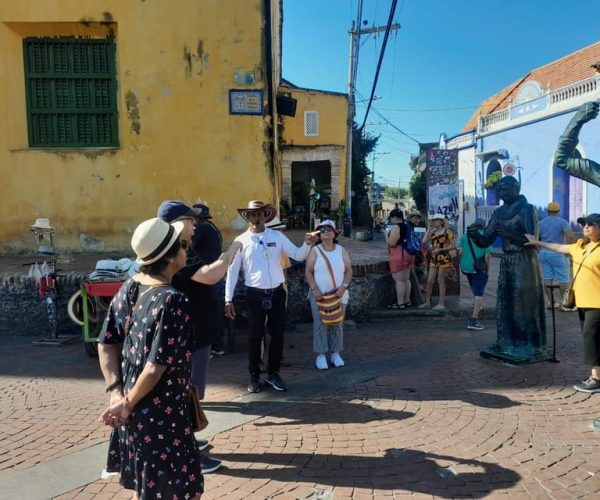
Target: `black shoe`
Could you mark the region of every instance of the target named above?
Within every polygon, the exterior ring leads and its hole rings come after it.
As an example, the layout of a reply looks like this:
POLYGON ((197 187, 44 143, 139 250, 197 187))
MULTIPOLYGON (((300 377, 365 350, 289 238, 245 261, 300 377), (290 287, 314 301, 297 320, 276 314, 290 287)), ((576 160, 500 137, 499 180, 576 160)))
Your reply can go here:
POLYGON ((261 391, 262 387, 260 382, 260 378, 257 376, 252 376, 249 383, 247 387, 248 392, 253 393, 257 393, 261 391))
POLYGON ((581 392, 590 393, 596 393, 600 392, 600 380, 596 379, 590 376, 588 379, 580 383, 573 386, 574 389, 581 392))
POLYGON ((201 470, 202 474, 205 474, 213 472, 219 469, 222 465, 222 461, 203 455, 201 458, 201 470))
POLYGON ((277 372, 271 375, 266 379, 266 383, 268 384, 276 390, 279 391, 286 391, 288 390, 287 386, 283 381, 280 376, 277 372))
POLYGON ((200 451, 205 450, 209 445, 209 441, 204 439, 196 439, 196 442, 200 451))
POLYGON ((227 352, 223 349, 211 349, 211 353, 216 356, 221 356, 225 354, 227 352))

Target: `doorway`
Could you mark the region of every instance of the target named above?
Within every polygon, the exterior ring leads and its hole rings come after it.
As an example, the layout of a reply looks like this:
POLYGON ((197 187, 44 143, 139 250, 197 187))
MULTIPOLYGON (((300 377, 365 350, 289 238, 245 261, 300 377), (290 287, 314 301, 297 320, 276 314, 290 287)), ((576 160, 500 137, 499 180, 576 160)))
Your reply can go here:
POLYGON ((311 180, 314 179, 315 191, 320 198, 315 202, 315 213, 317 218, 329 217, 331 206, 331 163, 327 160, 321 161, 312 161, 308 162, 296 161, 292 162, 291 167, 292 172, 291 187, 291 205, 290 203, 291 215, 299 227, 307 227, 309 223, 310 211, 310 198, 311 180))

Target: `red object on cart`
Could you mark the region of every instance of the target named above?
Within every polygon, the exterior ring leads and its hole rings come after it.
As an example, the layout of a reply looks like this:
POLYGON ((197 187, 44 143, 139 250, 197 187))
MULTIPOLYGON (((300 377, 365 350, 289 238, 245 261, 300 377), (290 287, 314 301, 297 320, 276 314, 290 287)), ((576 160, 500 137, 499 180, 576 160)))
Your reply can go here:
POLYGON ((115 295, 121 287, 123 285, 123 281, 103 281, 101 282, 86 282, 84 286, 86 293, 90 296, 96 296, 111 297, 115 295))

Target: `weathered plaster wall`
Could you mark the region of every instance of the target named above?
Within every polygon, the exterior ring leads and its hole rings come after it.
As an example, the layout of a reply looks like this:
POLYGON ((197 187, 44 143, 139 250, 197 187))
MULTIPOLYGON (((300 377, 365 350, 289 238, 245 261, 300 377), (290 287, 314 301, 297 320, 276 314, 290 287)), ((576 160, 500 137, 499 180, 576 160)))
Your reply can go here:
MULTIPOLYGON (((315 147, 313 157, 308 149, 306 161, 312 161, 326 159, 316 148, 324 146, 329 147, 326 152, 333 151, 331 161, 338 182, 338 186, 332 186, 332 199, 337 204, 337 200, 344 197, 345 189, 346 155, 346 145, 347 95, 281 86, 280 92, 289 93, 297 101, 295 117, 283 116, 282 121, 283 127, 282 140, 284 148, 289 150, 289 146, 307 147, 315 147), (319 136, 304 136, 304 111, 317 111, 319 115, 319 136)), ((286 178, 285 163, 293 161, 286 157, 284 152, 283 179, 284 198, 290 199, 291 194, 284 191, 291 181, 291 172, 286 178)), ((299 161, 298 154, 294 153, 294 161, 299 161)))
POLYGON ((131 232, 141 220, 154 216, 161 200, 178 197, 189 202, 202 201, 208 203, 227 240, 240 230, 236 209, 255 197, 273 202, 274 194, 268 142, 270 136, 268 116, 229 115, 228 88, 263 89, 266 97, 267 77, 264 73, 263 4, 262 0, 181 0, 174 2, 95 0, 65 2, 58 0, 22 0, 0 3, 0 163, 3 181, 0 185, 0 208, 4 218, 0 231, 0 251, 17 251, 34 245, 28 229, 37 217, 48 217, 57 230, 57 246, 74 250, 128 248, 131 232), (28 148, 22 41, 23 36, 115 36, 116 48, 120 148, 110 150, 33 150, 28 148), (254 72, 255 84, 235 84, 235 72, 254 72))

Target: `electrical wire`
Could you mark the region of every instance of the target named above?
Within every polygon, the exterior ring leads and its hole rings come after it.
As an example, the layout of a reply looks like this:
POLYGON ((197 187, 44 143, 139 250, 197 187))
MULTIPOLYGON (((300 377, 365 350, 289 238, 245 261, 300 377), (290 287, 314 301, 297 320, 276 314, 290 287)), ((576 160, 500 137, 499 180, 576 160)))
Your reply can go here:
POLYGON ((393 21, 393 19, 397 5, 397 0, 392 0, 392 4, 390 8, 390 12, 382 45, 379 58, 377 65, 368 106, 360 129, 363 129, 367 120, 375 93, 378 80, 389 35, 393 21))

